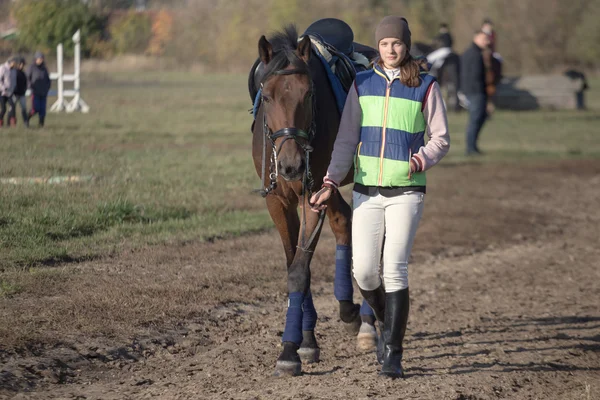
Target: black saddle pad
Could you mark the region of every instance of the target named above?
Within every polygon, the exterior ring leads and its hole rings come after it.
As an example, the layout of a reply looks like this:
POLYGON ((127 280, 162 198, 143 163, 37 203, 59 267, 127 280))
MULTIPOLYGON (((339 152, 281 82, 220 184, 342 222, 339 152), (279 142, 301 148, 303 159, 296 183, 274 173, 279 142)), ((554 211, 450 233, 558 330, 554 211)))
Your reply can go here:
POLYGON ((304 33, 304 35, 311 35, 320 39, 333 47, 345 55, 350 56, 354 50, 353 42, 354 40, 354 35, 351 27, 345 22, 341 20, 333 18, 324 18, 316 21, 309 26, 304 33))

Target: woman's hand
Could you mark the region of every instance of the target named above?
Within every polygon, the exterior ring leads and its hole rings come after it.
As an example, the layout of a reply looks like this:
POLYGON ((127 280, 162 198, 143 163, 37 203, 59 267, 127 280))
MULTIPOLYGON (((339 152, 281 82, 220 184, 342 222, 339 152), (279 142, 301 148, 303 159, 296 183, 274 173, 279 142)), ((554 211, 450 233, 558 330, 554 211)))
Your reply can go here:
POLYGON ((310 204, 311 210, 315 212, 319 212, 323 210, 327 207, 324 203, 329 199, 332 193, 332 189, 329 187, 322 187, 318 192, 314 193, 310 199, 310 204))
POLYGON ((421 165, 419 161, 417 160, 415 156, 411 157, 409 164, 410 171, 410 175, 411 174, 418 172, 421 172, 421 165))

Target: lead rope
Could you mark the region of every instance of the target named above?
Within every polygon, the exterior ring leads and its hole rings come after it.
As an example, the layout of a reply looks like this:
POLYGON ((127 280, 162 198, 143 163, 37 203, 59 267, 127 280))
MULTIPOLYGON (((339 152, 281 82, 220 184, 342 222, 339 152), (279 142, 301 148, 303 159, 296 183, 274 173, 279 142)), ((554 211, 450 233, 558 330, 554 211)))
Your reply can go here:
MULTIPOLYGON (((309 241, 305 241, 306 219, 306 208, 303 204, 303 216, 302 225, 303 227, 301 239, 301 246, 297 246, 304 252, 315 252, 309 249, 322 227, 326 213, 323 209, 319 211, 319 217, 316 226, 308 240, 309 241)), ((303 179, 303 196, 309 195, 306 205, 310 206, 310 199, 312 192, 314 182, 310 168, 310 153, 312 150, 312 146, 305 149, 306 170, 303 179)), ((316 103, 313 98, 312 105, 312 112, 311 133, 311 137, 316 134, 316 122, 315 118, 316 112, 316 103)), ((314 85, 311 90, 314 96, 314 85)))
POLYGON ((326 213, 323 209, 319 211, 319 217, 316 226, 308 240, 309 241, 305 241, 306 232, 306 206, 310 206, 310 198, 312 194, 312 190, 314 183, 310 169, 310 153, 313 149, 309 147, 305 147, 306 170, 303 179, 303 191, 302 195, 307 197, 303 197, 303 200, 308 199, 302 208, 302 222, 301 245, 297 247, 304 252, 314 252, 314 250, 309 250, 318 233, 319 233, 322 227, 326 213))

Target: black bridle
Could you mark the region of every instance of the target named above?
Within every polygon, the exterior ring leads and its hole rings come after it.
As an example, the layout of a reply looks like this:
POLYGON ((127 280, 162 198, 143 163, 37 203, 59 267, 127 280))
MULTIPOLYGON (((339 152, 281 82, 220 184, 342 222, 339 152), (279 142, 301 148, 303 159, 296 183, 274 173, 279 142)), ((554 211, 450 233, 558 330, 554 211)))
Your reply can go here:
MULTIPOLYGON (((265 197, 277 188, 278 166, 277 155, 287 140, 292 139, 301 147, 305 154, 305 170, 303 178, 303 183, 302 194, 311 192, 314 183, 310 169, 310 153, 314 150, 310 144, 314 138, 315 132, 315 112, 314 87, 310 78, 311 84, 310 95, 312 110, 311 126, 308 132, 295 127, 285 127, 273 133, 268 124, 265 111, 263 108, 263 148, 261 178, 262 185, 265 185, 266 150, 266 138, 271 141, 272 152, 269 169, 269 185, 258 190, 262 197, 265 197), (278 147, 275 142, 278 138, 283 138, 278 147)), ((309 70, 295 68, 293 69, 284 69, 273 72, 271 75, 281 75, 304 74, 310 76, 309 70)), ((265 104, 263 93, 265 78, 261 84, 261 104, 265 104)))
MULTIPOLYGON (((301 147, 305 154, 305 169, 302 181, 302 195, 310 197, 312 193, 314 182, 310 168, 310 154, 313 150, 311 143, 314 138, 316 129, 315 112, 314 85, 308 69, 293 68, 295 69, 284 69, 278 70, 269 75, 281 75, 304 74, 308 76, 311 83, 311 86, 309 94, 311 102, 312 111, 310 128, 308 132, 295 127, 285 127, 273 133, 268 124, 266 116, 266 112, 263 108, 263 139, 261 179, 262 188, 258 190, 262 197, 266 197, 277 188, 278 169, 278 165, 277 155, 286 141, 292 139, 301 147), (269 169, 269 185, 265 188, 266 150, 266 138, 271 142, 272 151, 269 169), (278 148, 275 142, 280 138, 283 138, 278 148)), ((302 206, 303 227, 302 232, 300 249, 307 252, 319 232, 324 220, 325 213, 322 209, 319 213, 319 219, 317 225, 314 230, 309 239, 305 242, 306 216, 306 207, 302 206)), ((261 83, 261 92, 260 99, 262 105, 266 104, 263 95, 264 82, 269 78, 265 77, 261 83)))

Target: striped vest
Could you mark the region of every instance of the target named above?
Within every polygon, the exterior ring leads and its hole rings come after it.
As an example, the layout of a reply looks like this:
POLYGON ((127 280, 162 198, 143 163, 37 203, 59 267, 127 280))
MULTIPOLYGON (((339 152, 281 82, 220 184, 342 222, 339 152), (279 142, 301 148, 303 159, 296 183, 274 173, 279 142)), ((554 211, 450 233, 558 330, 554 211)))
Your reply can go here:
POLYGON ((410 157, 424 145, 424 136, 426 123, 422 111, 422 103, 430 86, 435 78, 425 72, 421 73, 421 86, 411 88, 401 83, 398 76, 390 82, 384 71, 377 64, 373 69, 356 74, 356 87, 362 112, 360 139, 355 155, 355 168, 354 181, 365 186, 394 187, 417 186, 425 186, 426 182, 425 172, 410 174, 410 157))

